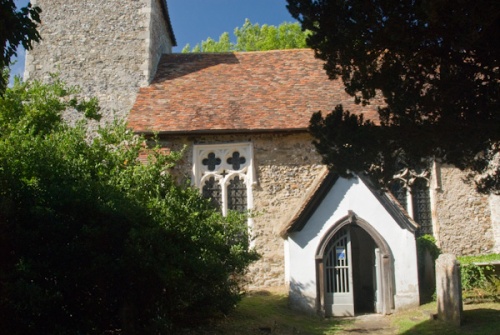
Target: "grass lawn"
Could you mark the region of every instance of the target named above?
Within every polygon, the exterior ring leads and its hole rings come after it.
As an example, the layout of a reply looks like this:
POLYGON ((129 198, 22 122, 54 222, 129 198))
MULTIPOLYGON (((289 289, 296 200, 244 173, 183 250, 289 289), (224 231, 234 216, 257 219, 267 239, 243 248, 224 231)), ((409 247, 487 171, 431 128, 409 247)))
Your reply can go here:
MULTIPOLYGON (((203 327, 203 330, 192 330, 186 333, 190 335, 233 335, 276 334, 329 335, 342 333, 342 330, 353 328, 353 319, 331 318, 325 319, 291 310, 288 306, 288 298, 286 292, 282 289, 270 290, 251 292, 246 295, 236 309, 228 316, 220 319, 209 327, 203 327)), ((428 334, 451 335, 469 334, 500 335, 500 303, 491 303, 468 305, 464 305, 464 323, 462 327, 457 328, 436 320, 432 320, 430 316, 437 311, 436 303, 430 303, 411 310, 397 313, 387 317, 395 333, 405 335, 424 335, 428 334)), ((349 334, 357 334, 348 331, 349 334)))
POLYGON ((471 334, 488 335, 500 335, 500 303, 487 303, 464 305, 463 324, 460 328, 454 327, 437 320, 431 320, 430 315, 437 313, 437 307, 435 302, 420 306, 418 309, 401 312, 391 316, 393 326, 399 330, 398 334, 411 335, 415 334, 424 335, 430 334, 449 335, 471 334))
POLYGON ((251 292, 247 293, 234 311, 228 316, 219 320, 209 329, 206 328, 202 331, 194 331, 188 334, 219 335, 230 335, 279 334, 285 335, 292 334, 313 335, 334 334, 344 326, 352 321, 336 319, 323 319, 317 316, 304 314, 290 309, 288 305, 288 298, 287 293, 283 288, 251 292))

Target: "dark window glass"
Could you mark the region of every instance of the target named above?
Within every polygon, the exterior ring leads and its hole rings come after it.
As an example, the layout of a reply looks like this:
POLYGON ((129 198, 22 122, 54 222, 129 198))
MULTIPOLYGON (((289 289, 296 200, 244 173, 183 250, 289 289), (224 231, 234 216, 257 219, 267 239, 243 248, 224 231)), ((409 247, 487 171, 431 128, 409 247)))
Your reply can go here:
POLYGON ((420 224, 420 228, 417 232, 417 236, 421 236, 427 234, 433 235, 432 219, 431 214, 431 206, 429 190, 426 179, 421 178, 417 178, 413 184, 411 190, 412 194, 413 212, 413 217, 416 222, 420 224))
MULTIPOLYGON (((433 231, 431 211, 431 205, 429 189, 427 180, 423 178, 416 178, 412 185, 410 191, 411 191, 412 209, 408 212, 413 212, 413 218, 420 226, 419 230, 416 232, 418 237, 427 234, 433 235, 433 231)), ((391 192, 399 202, 403 208, 408 209, 407 189, 406 189, 402 180, 395 180, 391 185, 391 192)))
POLYGON ((206 198, 211 199, 212 203, 218 208, 221 209, 222 199, 222 194, 221 187, 219 183, 214 177, 210 177, 210 178, 206 180, 202 190, 202 195, 206 198))
POLYGON ((228 200, 228 209, 243 212, 247 210, 247 189, 243 179, 237 176, 230 180, 227 188, 228 200))
POLYGON ((402 180, 395 180, 391 185, 391 192, 405 210, 407 210, 407 190, 402 180))

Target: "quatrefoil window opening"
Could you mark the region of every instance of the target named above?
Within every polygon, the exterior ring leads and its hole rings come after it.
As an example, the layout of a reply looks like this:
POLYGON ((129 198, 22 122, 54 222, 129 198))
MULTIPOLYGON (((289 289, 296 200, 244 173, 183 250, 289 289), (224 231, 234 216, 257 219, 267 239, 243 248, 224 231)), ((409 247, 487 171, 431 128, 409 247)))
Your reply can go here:
POLYGON ((240 157, 240 153, 238 151, 234 151, 236 152, 233 152, 232 156, 227 159, 227 163, 232 166, 233 170, 240 170, 241 166, 241 165, 246 163, 246 161, 245 157, 240 157))
POLYGON ((221 159, 217 157, 216 157, 215 153, 211 152, 210 152, 207 157, 202 160, 202 164, 207 167, 209 171, 213 171, 217 168, 215 167, 221 164, 221 159))
MULTIPOLYGON (((241 156, 238 151, 234 151, 231 156, 227 158, 226 163, 233 169, 231 170, 237 171, 241 169, 246 162, 246 158, 241 156)), ((208 170, 212 172, 216 170, 220 166, 222 162, 221 158, 217 157, 214 152, 210 152, 207 157, 202 160, 202 165, 206 166, 208 170)), ((221 172, 224 177, 227 174, 225 170, 224 170, 221 172)))

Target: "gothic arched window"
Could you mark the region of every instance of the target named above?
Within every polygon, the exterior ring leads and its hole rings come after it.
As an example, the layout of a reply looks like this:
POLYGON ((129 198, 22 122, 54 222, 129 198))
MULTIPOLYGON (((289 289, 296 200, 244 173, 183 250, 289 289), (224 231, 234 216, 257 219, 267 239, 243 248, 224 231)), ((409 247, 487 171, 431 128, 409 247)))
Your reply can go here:
POLYGON ((433 230, 430 193, 428 174, 426 172, 418 174, 412 170, 405 169, 403 172, 397 175, 392 183, 390 188, 391 192, 403 208, 407 210, 408 213, 420 226, 416 233, 417 236, 421 236, 426 234, 433 235, 433 230))
POLYGON ((203 196, 211 199, 214 204, 226 215, 228 210, 232 210, 244 212, 252 208, 253 203, 252 196, 252 185, 254 181, 253 174, 253 149, 251 143, 225 143, 227 144, 205 145, 194 145, 193 163, 194 184, 200 188, 203 196))
POLYGON ((403 180, 397 179, 392 182, 391 187, 391 192, 398 201, 403 208, 407 209, 407 189, 406 184, 403 180))
POLYGON ((207 179, 206 179, 204 184, 202 187, 202 193, 203 197, 211 199, 212 203, 218 208, 221 208, 222 202, 222 192, 221 187, 218 181, 213 176, 207 179))
POLYGON ((418 231, 419 236, 427 234, 433 235, 433 229, 431 213, 431 205, 429 189, 428 180, 421 178, 417 178, 411 186, 412 206, 412 211, 413 219, 421 225, 418 231))
POLYGON ((228 209, 243 212, 247 210, 247 188, 245 184, 243 179, 236 175, 232 180, 230 180, 227 186, 227 190, 228 209))

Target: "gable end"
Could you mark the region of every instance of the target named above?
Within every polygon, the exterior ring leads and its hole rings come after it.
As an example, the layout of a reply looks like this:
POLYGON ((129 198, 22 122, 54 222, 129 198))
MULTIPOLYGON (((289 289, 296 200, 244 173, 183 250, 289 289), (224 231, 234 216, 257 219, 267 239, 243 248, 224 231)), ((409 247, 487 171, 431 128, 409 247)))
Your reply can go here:
POLYGON ((172 46, 177 46, 177 44, 174 32, 172 26, 168 10, 168 6, 166 0, 159 0, 161 4, 162 11, 167 27, 169 36, 171 40, 172 46))
POLYGON ((332 173, 327 171, 327 173, 317 187, 312 190, 313 194, 306 203, 304 207, 300 208, 298 212, 292 219, 287 227, 281 231, 280 235, 284 238, 291 232, 296 232, 301 231, 329 192, 338 179, 339 178, 338 174, 332 173))

